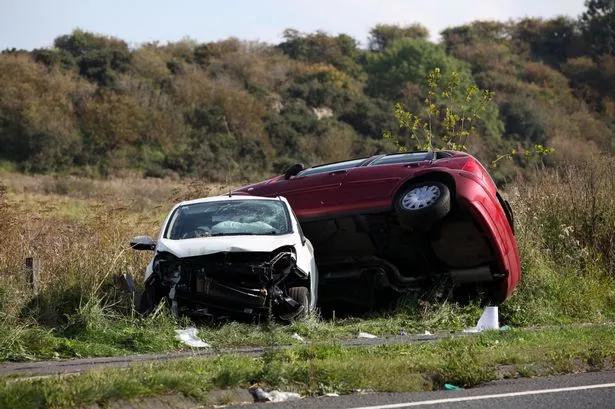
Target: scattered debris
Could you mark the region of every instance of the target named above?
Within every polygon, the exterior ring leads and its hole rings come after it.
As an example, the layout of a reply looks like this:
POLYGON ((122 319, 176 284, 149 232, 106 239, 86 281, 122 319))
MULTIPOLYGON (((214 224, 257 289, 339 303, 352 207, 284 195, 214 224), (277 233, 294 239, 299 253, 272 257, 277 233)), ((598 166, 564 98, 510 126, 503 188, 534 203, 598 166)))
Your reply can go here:
POLYGON ((366 332, 359 332, 357 338, 367 338, 372 339, 377 338, 377 336, 366 332))
POLYGON ((369 388, 360 388, 358 389, 353 389, 352 392, 358 394, 364 394, 375 393, 376 391, 375 389, 369 388))
POLYGON ((253 398, 255 402, 282 402, 292 400, 297 400, 301 398, 300 394, 293 392, 286 392, 274 390, 268 392, 262 389, 258 384, 254 384, 248 389, 253 398))
POLYGON ((269 401, 269 394, 261 388, 258 384, 254 384, 248 389, 254 400, 254 402, 264 402, 269 401))
POLYGON ((507 325, 505 325, 501 327, 500 328, 501 331, 506 331, 511 329, 511 327, 507 325))
POLYGON ((269 400, 272 402, 282 402, 292 400, 297 400, 301 398, 301 397, 298 393, 292 392, 285 392, 274 390, 269 392, 269 400))
POLYGON ((305 342, 305 340, 299 335, 296 332, 290 337, 300 342, 305 342))
POLYGON ((463 332, 468 333, 474 333, 483 331, 488 330, 499 329, 498 307, 496 306, 485 307, 484 311, 477 323, 476 327, 463 329, 463 332))
POLYGON ((202 340, 197 336, 198 330, 193 327, 182 330, 181 329, 175 330, 176 334, 176 339, 178 339, 188 346, 193 347, 210 347, 210 345, 202 340))
POLYGON ((425 330, 423 334, 424 335, 428 335, 426 336, 433 335, 430 331, 425 330))
POLYGON ((337 393, 327 393, 322 396, 331 397, 339 397, 339 394, 337 393))
POLYGON ((463 390, 464 388, 456 386, 457 385, 449 384, 444 384, 444 389, 447 390, 463 390))
POLYGON ((400 333, 401 336, 407 336, 408 334, 408 332, 404 330, 401 330, 400 333))

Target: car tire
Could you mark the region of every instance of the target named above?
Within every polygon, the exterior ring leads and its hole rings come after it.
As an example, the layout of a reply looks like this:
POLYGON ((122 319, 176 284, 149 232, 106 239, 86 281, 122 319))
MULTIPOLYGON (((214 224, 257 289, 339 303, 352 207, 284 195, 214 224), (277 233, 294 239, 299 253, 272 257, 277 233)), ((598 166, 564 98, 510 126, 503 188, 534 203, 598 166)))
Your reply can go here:
POLYGON ((450 212, 451 202, 449 189, 444 183, 433 181, 424 181, 404 188, 395 200, 394 207, 401 226, 408 229, 417 228, 425 230, 429 228, 434 223, 442 219, 450 212))
POLYGON ((293 319, 294 321, 301 320, 308 318, 310 306, 309 303, 309 291, 307 287, 292 287, 288 289, 288 296, 298 303, 302 308, 301 313, 300 311, 293 319))
POLYGON ((143 292, 140 297, 138 311, 142 315, 146 316, 150 314, 157 308, 164 296, 159 289, 155 286, 150 284, 146 284, 143 292))

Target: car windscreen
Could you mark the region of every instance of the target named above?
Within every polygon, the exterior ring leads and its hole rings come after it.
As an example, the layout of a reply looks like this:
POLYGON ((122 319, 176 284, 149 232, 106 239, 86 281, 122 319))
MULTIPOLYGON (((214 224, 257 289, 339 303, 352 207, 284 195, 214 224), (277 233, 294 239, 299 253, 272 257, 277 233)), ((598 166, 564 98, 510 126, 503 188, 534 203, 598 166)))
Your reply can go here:
POLYGON ((349 161, 339 162, 318 166, 306 169, 297 174, 297 177, 312 175, 317 174, 334 172, 348 169, 353 168, 358 166, 365 161, 365 157, 360 159, 351 160, 349 161))
POLYGON ((232 200, 208 202, 184 205, 177 208, 171 217, 165 232, 165 237, 174 240, 202 237, 237 235, 277 235, 288 234, 292 232, 291 221, 287 207, 284 202, 277 200, 265 200, 253 199, 251 200, 232 200))
POLYGON ((414 152, 412 153, 408 153, 392 154, 381 157, 371 162, 369 166, 373 166, 393 164, 397 164, 419 162, 433 159, 433 152, 414 152))

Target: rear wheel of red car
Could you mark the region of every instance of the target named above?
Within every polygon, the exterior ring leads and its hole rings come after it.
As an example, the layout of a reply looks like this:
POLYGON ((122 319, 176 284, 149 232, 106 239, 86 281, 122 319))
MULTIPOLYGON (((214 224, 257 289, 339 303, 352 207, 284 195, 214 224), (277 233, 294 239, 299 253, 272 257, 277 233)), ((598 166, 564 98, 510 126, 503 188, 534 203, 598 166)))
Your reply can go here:
POLYGON ((288 289, 288 296, 298 303, 301 311, 292 318, 295 320, 301 320, 307 318, 309 314, 309 291, 307 287, 292 287, 288 289))
POLYGON ((434 223, 444 218, 450 212, 450 192, 447 186, 441 182, 431 181, 425 181, 405 188, 397 197, 395 203, 395 209, 401 226, 405 228, 416 228, 427 229, 434 223))

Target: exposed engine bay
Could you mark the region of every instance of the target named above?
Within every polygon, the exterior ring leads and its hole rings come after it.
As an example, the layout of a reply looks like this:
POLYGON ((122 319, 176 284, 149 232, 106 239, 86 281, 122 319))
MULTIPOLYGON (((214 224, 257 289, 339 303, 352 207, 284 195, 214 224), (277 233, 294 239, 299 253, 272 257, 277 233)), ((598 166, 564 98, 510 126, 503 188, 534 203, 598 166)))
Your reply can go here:
POLYGON ((226 315, 247 314, 263 317, 270 313, 279 318, 289 320, 307 313, 308 306, 292 297, 292 288, 308 286, 309 275, 297 266, 295 251, 291 246, 285 246, 270 252, 222 252, 200 256, 178 258, 169 253, 159 253, 154 261, 153 272, 145 286, 153 289, 159 298, 166 297, 173 313, 181 314, 222 317, 226 315))

